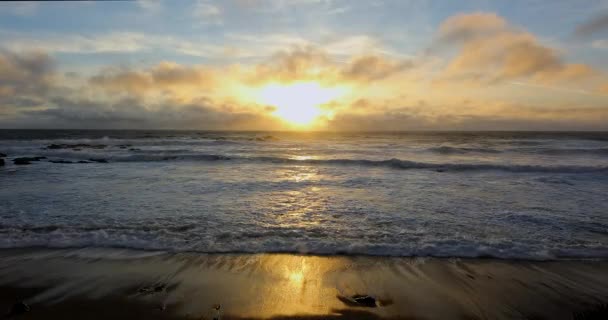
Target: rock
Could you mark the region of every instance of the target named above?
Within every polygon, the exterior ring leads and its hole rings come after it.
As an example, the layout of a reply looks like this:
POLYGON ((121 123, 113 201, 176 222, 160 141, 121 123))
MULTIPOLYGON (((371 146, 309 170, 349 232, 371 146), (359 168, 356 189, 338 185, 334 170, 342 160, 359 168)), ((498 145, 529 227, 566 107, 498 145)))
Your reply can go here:
POLYGON ((37 157, 22 157, 13 159, 13 163, 17 165, 24 165, 31 164, 32 161, 39 161, 43 159, 45 159, 47 158, 43 156, 39 156, 37 157))
POLYGON ((0 166, 4 166, 5 164, 5 163, 4 159, 0 158, 0 166))
POLYGON ((100 163, 107 163, 109 162, 105 159, 101 158, 90 158, 89 161, 100 163))
POLYGON ((19 315, 30 311, 30 308, 25 302, 21 301, 16 303, 12 306, 12 307, 10 311, 10 315, 19 315))
POLYGON ((213 311, 214 314, 212 319, 215 320, 221 320, 221 305, 219 304, 217 304, 212 307, 213 311))
POLYGON ((352 298, 355 302, 363 306, 370 307, 376 307, 376 300, 374 297, 366 295, 356 295, 352 296, 352 298))
POLYGON ((80 150, 81 148, 102 149, 106 148, 106 145, 101 144, 97 145, 85 144, 51 144, 46 147, 46 149, 67 149, 80 150))
POLYGON ((77 162, 81 164, 86 163, 91 163, 88 161, 81 160, 77 162))
POLYGON ((371 296, 367 295, 361 295, 355 294, 357 295, 349 296, 344 296, 338 295, 337 298, 341 301, 347 305, 355 307, 369 307, 374 308, 378 306, 378 305, 375 298, 371 296))
POLYGON ((0 158, 6 157, 7 155, 3 153, 0 153, 0 158))
POLYGON ((436 169, 436 172, 445 172, 445 170, 443 169, 436 169))
POLYGON ((600 303, 602 304, 592 305, 583 310, 573 313, 571 319, 580 320, 603 319, 607 319, 608 315, 608 303, 600 303))
POLYGON ((266 136, 261 137, 257 137, 253 140, 258 141, 274 141, 279 140, 275 137, 270 135, 266 135, 266 136))
POLYGON ((16 158, 12 160, 15 165, 26 165, 31 164, 30 159, 32 158, 16 158))
POLYGON ((54 163, 66 164, 70 164, 74 162, 70 161, 61 159, 59 160, 49 160, 49 162, 54 163))
POLYGON ((161 283, 151 286, 148 286, 140 288, 138 291, 141 294, 147 294, 145 295, 159 293, 165 291, 168 285, 161 283))

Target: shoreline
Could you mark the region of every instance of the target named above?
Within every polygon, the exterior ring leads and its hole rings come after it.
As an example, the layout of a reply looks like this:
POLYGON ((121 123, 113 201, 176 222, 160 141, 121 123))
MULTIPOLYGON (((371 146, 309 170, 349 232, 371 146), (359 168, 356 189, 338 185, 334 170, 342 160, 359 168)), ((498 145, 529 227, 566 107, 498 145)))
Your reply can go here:
POLYGON ((33 246, 23 246, 25 247, 4 248, 0 248, 0 257, 4 254, 42 251, 63 252, 71 252, 73 253, 81 251, 91 252, 117 252, 132 253, 137 256, 141 254, 160 255, 188 255, 211 256, 250 256, 261 255, 315 257, 352 258, 404 259, 427 259, 453 261, 451 260, 464 261, 499 261, 521 263, 529 262, 530 263, 575 262, 604 262, 608 263, 608 257, 574 256, 560 256, 543 258, 541 257, 504 257, 488 255, 473 256, 425 255, 405 255, 407 256, 384 254, 362 253, 357 252, 353 253, 338 251, 334 253, 313 252, 283 251, 280 250, 259 252, 253 251, 214 251, 210 252, 191 250, 175 251, 168 249, 157 249, 137 248, 118 246, 61 246, 55 247, 33 246))
POLYGON ((418 258, 368 256, 319 256, 286 254, 217 254, 173 253, 100 248, 54 249, 0 249, 0 309, 8 310, 15 303, 22 300, 32 309, 19 317, 30 319, 88 318, 93 319, 126 319, 136 317, 154 319, 213 319, 215 305, 221 305, 222 319, 456 319, 570 319, 583 312, 605 312, 608 299, 608 260, 593 260, 525 261, 484 258, 480 259, 418 258), (374 302, 371 306, 356 302, 355 296, 370 296, 374 302))

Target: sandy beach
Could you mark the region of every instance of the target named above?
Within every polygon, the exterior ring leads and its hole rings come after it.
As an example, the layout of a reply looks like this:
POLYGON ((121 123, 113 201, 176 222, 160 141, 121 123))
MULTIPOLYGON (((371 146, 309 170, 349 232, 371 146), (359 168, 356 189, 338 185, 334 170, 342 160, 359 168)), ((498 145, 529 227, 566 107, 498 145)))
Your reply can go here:
POLYGON ((150 319, 212 319, 217 316, 217 305, 222 319, 529 319, 589 319, 605 310, 608 299, 608 261, 562 261, 544 262, 483 259, 445 259, 295 255, 287 254, 220 254, 170 253, 88 248, 55 250, 41 249, 2 250, 0 254, 0 310, 6 310, 8 316, 26 319, 58 319, 63 318, 112 319, 145 318, 150 319), (10 313, 12 306, 22 300, 30 311, 10 313), (368 296, 372 299, 356 301, 357 296, 368 296))

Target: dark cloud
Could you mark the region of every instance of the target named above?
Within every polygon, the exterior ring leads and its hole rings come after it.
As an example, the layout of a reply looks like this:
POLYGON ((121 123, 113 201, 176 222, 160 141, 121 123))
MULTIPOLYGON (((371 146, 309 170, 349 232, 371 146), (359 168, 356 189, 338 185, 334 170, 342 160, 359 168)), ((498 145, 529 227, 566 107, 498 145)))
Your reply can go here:
POLYGON ((596 33, 603 31, 608 30, 608 12, 606 12, 601 15, 596 16, 589 20, 578 26, 575 31, 575 35, 581 37, 588 37, 596 33))
POLYGON ((245 129, 257 130, 276 126, 272 119, 265 115, 251 112, 235 111, 231 106, 221 105, 215 107, 209 99, 200 99, 188 104, 182 104, 178 101, 166 101, 155 106, 148 105, 137 97, 129 97, 112 102, 105 102, 83 98, 70 98, 61 97, 50 100, 52 106, 46 109, 29 111, 22 113, 22 117, 14 121, 25 127, 70 128, 116 129, 138 128, 143 129, 245 129))
POLYGON ((382 112, 368 113, 344 113, 337 115, 327 123, 327 128, 331 130, 362 131, 396 131, 419 130, 479 130, 483 131, 504 130, 547 130, 551 131, 560 130, 608 130, 608 111, 604 108, 587 108, 543 109, 521 106, 512 106, 511 112, 504 114, 492 114, 440 113, 426 112, 421 108, 415 106, 393 110, 386 110, 382 112))
POLYGON ((167 62, 163 62, 151 68, 144 70, 134 70, 122 68, 107 68, 98 74, 90 78, 89 83, 94 86, 102 87, 106 89, 122 91, 132 93, 142 93, 148 90, 156 90, 160 91, 168 87, 177 86, 194 86, 208 88, 212 85, 213 77, 210 69, 199 66, 183 66, 175 63, 167 62))
POLYGON ((31 52, 19 54, 6 51, 0 51, 0 105, 5 107, 14 103, 17 105, 23 105, 23 96, 34 95, 38 97, 47 93, 52 85, 52 81, 55 74, 55 64, 52 58, 48 55, 41 52, 31 52), (16 97, 22 97, 21 99, 16 97))

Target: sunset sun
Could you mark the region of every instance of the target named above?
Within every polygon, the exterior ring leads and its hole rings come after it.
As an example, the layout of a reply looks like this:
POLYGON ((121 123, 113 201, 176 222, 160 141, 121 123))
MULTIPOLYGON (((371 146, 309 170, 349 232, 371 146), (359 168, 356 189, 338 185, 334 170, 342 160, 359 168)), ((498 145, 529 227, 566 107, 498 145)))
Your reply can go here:
POLYGON ((287 84, 271 83, 261 88, 258 95, 258 99, 262 103, 275 107, 274 115, 291 124, 297 126, 306 126, 311 124, 319 117, 328 114, 320 106, 344 95, 345 89, 338 87, 322 87, 319 83, 313 82, 296 82, 298 83, 287 84))

